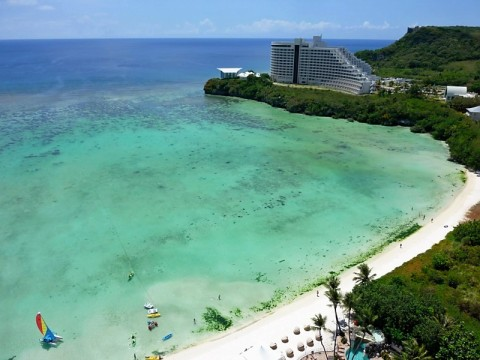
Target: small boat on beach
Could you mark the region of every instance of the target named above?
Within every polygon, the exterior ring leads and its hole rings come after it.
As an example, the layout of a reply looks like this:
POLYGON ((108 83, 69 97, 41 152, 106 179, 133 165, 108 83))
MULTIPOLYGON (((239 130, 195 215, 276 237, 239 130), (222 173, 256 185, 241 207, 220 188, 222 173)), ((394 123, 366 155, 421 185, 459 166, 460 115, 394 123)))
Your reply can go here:
POLYGON ((145 309, 153 309, 154 307, 155 306, 151 303, 145 303, 144 306, 145 309))
POLYGON ((156 312, 155 313, 151 313, 147 314, 147 317, 150 318, 156 318, 161 316, 160 313, 156 312))
POLYGON ((160 360, 163 358, 159 355, 147 355, 146 357, 145 355, 145 360, 160 360))
POLYGON ((158 313, 158 309, 156 308, 150 308, 152 309, 148 309, 147 312, 149 314, 153 314, 158 313))
POLYGON ((162 340, 165 341, 171 338, 173 335, 174 334, 170 333, 162 337, 162 340))
POLYGON ((158 323, 155 321, 149 321, 147 322, 149 331, 153 330, 156 327, 158 327, 158 323))

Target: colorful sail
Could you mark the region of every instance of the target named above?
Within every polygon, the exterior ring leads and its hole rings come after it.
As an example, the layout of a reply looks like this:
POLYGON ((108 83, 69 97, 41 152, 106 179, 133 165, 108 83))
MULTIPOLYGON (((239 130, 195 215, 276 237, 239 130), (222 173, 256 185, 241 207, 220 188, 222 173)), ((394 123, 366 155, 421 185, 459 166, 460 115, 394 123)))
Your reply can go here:
POLYGON ((43 336, 43 342, 47 343, 51 343, 58 339, 62 338, 55 334, 49 329, 42 316, 40 312, 38 312, 36 316, 36 324, 43 336))
POLYGON ((45 335, 47 331, 48 327, 45 322, 43 318, 42 317, 40 312, 38 312, 36 316, 36 322, 37 326, 42 334, 43 335, 45 335))

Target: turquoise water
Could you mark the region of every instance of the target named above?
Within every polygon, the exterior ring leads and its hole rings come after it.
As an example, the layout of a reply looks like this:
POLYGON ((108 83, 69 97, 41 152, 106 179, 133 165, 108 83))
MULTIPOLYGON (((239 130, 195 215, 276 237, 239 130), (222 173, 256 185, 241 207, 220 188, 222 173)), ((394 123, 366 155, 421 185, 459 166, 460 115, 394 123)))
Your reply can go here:
POLYGON ((351 357, 350 352, 350 348, 346 353, 346 359, 349 360, 369 360, 369 357, 364 353, 365 345, 366 344, 362 343, 359 348, 355 353, 353 357, 351 357))
POLYGON ((0 156, 2 252, 1 256, 1 347, 9 357, 60 358, 90 344, 85 350, 90 358, 119 349, 140 354, 157 349, 164 351, 199 341, 208 335, 195 333, 202 324, 201 316, 206 306, 212 306, 233 317, 236 325, 248 322, 253 314, 249 308, 271 298, 275 289, 295 289, 342 266, 344 261, 379 243, 405 222, 420 221, 450 199, 460 188, 457 165, 447 162, 447 148, 427 136, 411 134, 408 129, 378 127, 338 120, 294 115, 254 102, 205 96, 193 89, 188 95, 150 91, 94 97, 83 95, 41 104, 8 107, 7 118, 15 120, 10 133, 2 135, 4 146, 0 156), (41 349, 36 341, 40 336, 33 322, 36 311, 42 311, 48 324, 67 340, 54 352, 41 349), (162 314, 158 328, 148 332, 143 304, 151 300, 162 314), (130 348, 128 338, 134 332, 138 338, 136 349, 130 348), (172 331, 175 337, 159 345, 158 339, 172 331), (238 307, 242 312, 242 319, 229 314, 238 307), (126 281, 130 270, 136 273, 132 281, 126 281), (100 340, 108 332, 108 341, 100 340))

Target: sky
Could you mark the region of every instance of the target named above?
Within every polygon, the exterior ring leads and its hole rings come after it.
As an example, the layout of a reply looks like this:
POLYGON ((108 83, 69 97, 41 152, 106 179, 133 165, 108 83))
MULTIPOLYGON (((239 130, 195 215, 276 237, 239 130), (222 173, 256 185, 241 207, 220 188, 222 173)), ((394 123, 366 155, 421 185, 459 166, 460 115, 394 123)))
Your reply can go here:
POLYGON ((432 25, 437 26, 480 26, 480 0, 371 0, 183 0, 0 0, 0 39, 119 38, 275 38, 290 39, 302 37, 310 38, 314 35, 322 35, 327 39, 382 39, 397 40, 406 33, 407 27, 432 25))

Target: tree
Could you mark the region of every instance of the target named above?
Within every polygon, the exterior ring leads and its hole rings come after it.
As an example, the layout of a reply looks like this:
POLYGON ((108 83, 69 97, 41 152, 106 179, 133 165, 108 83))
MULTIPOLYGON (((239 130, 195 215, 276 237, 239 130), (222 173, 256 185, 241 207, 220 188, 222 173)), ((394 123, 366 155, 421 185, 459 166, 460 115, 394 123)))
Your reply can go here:
POLYGON ((444 359, 467 360, 476 360, 480 359, 480 345, 473 334, 465 329, 463 323, 459 323, 448 328, 440 340, 440 348, 435 357, 438 360, 444 359))
POLYGON ((325 329, 326 319, 326 315, 324 318, 321 314, 317 314, 310 320, 312 320, 314 325, 311 327, 315 330, 319 330, 319 339, 324 350, 325 356, 328 359, 325 347, 323 343, 323 339, 321 331, 325 329))
POLYGON ((347 313, 348 324, 348 342, 350 346, 351 344, 351 329, 350 325, 351 319, 351 314, 352 310, 356 303, 358 299, 358 298, 355 294, 351 292, 346 292, 348 293, 345 293, 342 300, 342 304, 341 304, 343 308, 347 313))
POLYGON ((386 279, 382 278, 371 282, 363 286, 357 286, 352 290, 363 300, 355 305, 354 309, 356 313, 362 313, 364 308, 368 307, 375 310, 378 320, 373 323, 374 326, 380 327, 388 340, 398 344, 407 339, 415 336, 414 331, 415 327, 424 322, 433 316, 442 312, 443 308, 437 300, 424 292, 421 296, 417 296, 404 285, 401 285, 401 280, 397 278, 386 279))
POLYGON ((456 241, 460 242, 467 246, 476 246, 480 245, 480 220, 473 220, 458 225, 454 229, 449 235, 456 241))
POLYGON ((334 358, 336 354, 336 340, 338 335, 341 331, 339 323, 337 309, 342 300, 342 295, 339 288, 340 284, 339 278, 335 275, 331 275, 327 280, 326 286, 327 290, 325 294, 330 302, 334 309, 336 323, 336 327, 334 341, 334 358))
POLYGON ((362 263, 357 267, 359 271, 354 273, 356 275, 353 279, 357 284, 362 285, 366 284, 370 282, 375 278, 376 274, 371 274, 372 268, 368 267, 368 265, 364 263, 362 263))
POLYGON ((415 338, 412 338, 406 341, 403 341, 403 349, 401 354, 394 356, 394 360, 434 360, 428 353, 423 345, 419 345, 415 338))

